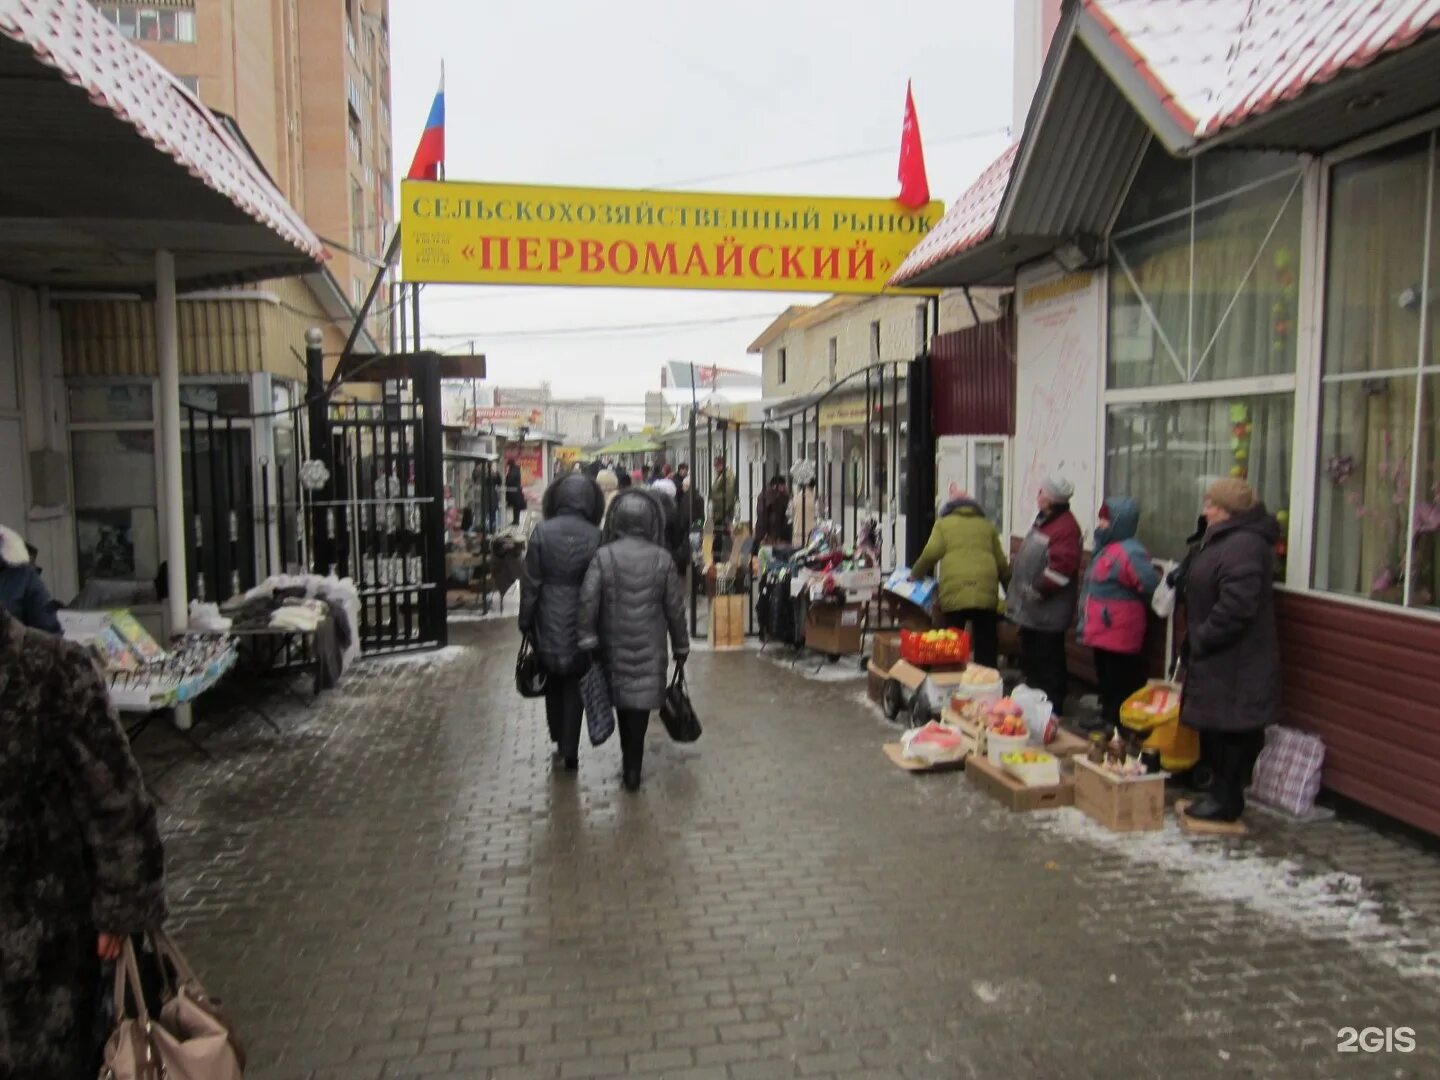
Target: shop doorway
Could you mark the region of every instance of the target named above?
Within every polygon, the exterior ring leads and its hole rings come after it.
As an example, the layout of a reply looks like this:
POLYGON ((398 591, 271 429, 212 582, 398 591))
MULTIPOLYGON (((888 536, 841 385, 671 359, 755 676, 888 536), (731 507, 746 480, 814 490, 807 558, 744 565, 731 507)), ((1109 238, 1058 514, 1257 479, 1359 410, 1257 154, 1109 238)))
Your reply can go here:
POLYGON ((981 505, 987 518, 1002 532, 1009 513, 1010 487, 1009 481, 1010 439, 1004 436, 941 436, 937 441, 936 462, 936 489, 937 509, 963 493, 981 505))

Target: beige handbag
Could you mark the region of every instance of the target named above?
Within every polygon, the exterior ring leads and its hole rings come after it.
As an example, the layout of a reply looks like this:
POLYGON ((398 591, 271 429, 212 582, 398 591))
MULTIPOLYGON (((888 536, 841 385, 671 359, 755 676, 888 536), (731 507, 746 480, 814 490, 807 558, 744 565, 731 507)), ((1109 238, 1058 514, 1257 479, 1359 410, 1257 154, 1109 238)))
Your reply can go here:
POLYGON ((157 930, 150 935, 166 977, 165 1000, 158 1020, 151 1017, 145 1004, 134 949, 128 938, 117 963, 114 988, 116 1027, 106 1044, 100 1080, 242 1080, 245 1056, 218 1006, 208 997, 196 976, 169 936, 157 930), (133 1016, 127 1009, 127 985, 134 1005, 133 1016))

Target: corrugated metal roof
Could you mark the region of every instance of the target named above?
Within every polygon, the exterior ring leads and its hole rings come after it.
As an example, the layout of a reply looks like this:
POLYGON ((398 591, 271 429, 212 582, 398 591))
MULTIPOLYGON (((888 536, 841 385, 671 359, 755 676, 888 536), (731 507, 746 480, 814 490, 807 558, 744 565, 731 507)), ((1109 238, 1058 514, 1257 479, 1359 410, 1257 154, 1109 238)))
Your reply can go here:
POLYGON ((1315 87, 1407 47, 1426 34, 1440 30, 1440 0, 1206 0, 1083 0, 1084 11, 1111 37, 1170 116, 1198 142, 1255 118, 1315 87))
POLYGON ((905 284, 935 264, 977 245, 989 237, 993 231, 1020 144, 1016 142, 1000 155, 958 199, 935 228, 922 239, 904 260, 891 279, 892 284, 905 284))
POLYGON ((1023 137, 982 175, 903 262, 890 284, 920 286, 995 283, 1020 264, 1081 233, 1104 235, 1152 130, 1173 153, 1199 152, 1210 139, 1316 150, 1431 106, 1440 90, 1440 0, 1082 0, 1057 31, 1023 137), (1382 107, 1357 113, 1307 96, 1317 108, 1276 109, 1301 95, 1384 58, 1369 81, 1385 95, 1382 107))
POLYGON ((998 228, 1002 233, 1041 237, 1070 238, 1080 235, 1104 236, 1150 138, 1150 130, 1087 48, 1074 42, 1068 46, 1052 83, 1048 102, 1029 119, 1007 194, 1001 207, 998 228))
POLYGON ((125 40, 86 0, 0 0, 0 34, 31 50, 36 59, 85 92, 93 103, 110 111, 193 176, 300 251, 319 261, 329 256, 320 241, 259 168, 235 143, 212 114, 169 73, 146 53, 125 40))

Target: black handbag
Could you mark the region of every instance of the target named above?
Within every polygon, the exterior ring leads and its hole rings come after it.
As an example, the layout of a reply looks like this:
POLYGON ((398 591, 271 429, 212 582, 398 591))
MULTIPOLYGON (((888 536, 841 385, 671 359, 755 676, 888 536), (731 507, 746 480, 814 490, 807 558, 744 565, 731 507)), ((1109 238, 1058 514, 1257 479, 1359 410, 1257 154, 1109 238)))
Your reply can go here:
POLYGON ((598 746, 605 742, 613 732, 616 724, 615 712, 610 692, 609 681, 602 665, 597 661, 592 661, 579 680, 579 686, 590 739, 593 746, 598 746))
POLYGON ((660 717, 670 737, 676 742, 689 743, 697 741, 702 733, 702 727, 691 702, 684 674, 684 664, 679 664, 668 688, 660 712, 660 717))
POLYGON ((528 634, 522 636, 515 667, 516 689, 523 698, 542 698, 546 691, 548 675, 528 634))

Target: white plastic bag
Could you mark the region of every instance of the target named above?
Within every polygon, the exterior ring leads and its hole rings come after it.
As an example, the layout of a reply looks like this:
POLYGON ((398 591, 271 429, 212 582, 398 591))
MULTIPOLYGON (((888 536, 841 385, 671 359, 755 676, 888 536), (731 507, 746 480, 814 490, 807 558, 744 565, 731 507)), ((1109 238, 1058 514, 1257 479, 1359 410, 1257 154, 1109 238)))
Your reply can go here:
POLYGON ((1054 740, 1056 726, 1053 719, 1053 706, 1044 692, 1026 685, 1016 686, 1010 697, 1021 707, 1030 735, 1031 741, 1038 745, 1046 745, 1054 740))
POLYGON ((1168 581, 1168 575, 1162 577, 1152 596, 1150 605, 1153 612, 1162 619, 1167 619, 1173 614, 1176 603, 1176 590, 1168 581))

